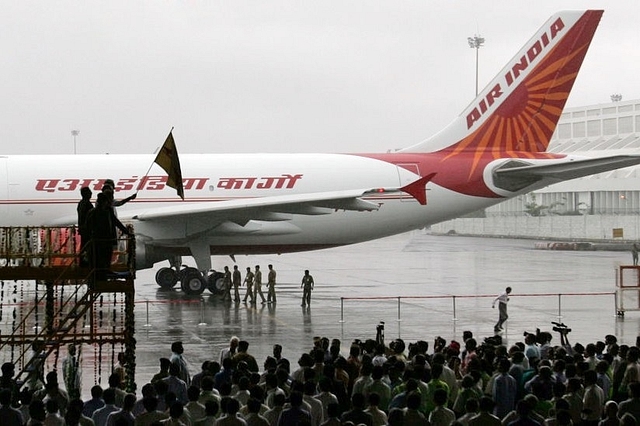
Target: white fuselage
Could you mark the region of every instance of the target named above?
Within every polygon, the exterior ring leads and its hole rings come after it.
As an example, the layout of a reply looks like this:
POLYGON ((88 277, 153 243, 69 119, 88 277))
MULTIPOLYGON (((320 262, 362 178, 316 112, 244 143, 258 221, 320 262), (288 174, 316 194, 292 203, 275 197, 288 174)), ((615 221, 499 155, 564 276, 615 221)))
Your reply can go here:
MULTIPOLYGON (((56 224, 74 224, 80 188, 87 185, 97 194, 105 178, 116 181, 116 200, 131 195, 140 187, 137 199, 117 209, 118 215, 124 221, 151 208, 181 206, 271 196, 315 193, 357 188, 399 187, 416 180, 420 175, 387 162, 355 155, 327 154, 205 154, 180 156, 185 186, 185 201, 176 196, 175 190, 164 185, 165 173, 154 165, 147 179, 142 178, 155 157, 146 155, 11 156, 0 158, 0 181, 7 184, 0 186, 2 226, 34 226, 56 224)), ((356 243, 416 229, 500 202, 501 198, 485 198, 462 195, 430 183, 427 187, 427 206, 421 205, 407 194, 383 194, 365 198, 381 205, 379 210, 370 212, 338 211, 322 215, 293 214, 285 221, 252 221, 244 226, 221 226, 207 232, 212 254, 275 253, 306 250, 356 243)), ((145 242, 160 246, 189 245, 188 223, 150 223, 134 220, 136 235, 145 237, 145 242)))

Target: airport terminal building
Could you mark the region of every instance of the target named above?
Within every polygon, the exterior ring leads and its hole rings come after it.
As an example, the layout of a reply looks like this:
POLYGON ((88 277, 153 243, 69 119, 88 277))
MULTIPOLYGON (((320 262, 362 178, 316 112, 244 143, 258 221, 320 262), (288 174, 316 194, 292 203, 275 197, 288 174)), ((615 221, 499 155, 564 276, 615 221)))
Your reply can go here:
MULTIPOLYGON (((551 238, 640 240, 640 166, 634 166, 561 183, 517 197, 486 209, 482 218, 465 218, 448 221, 432 226, 434 232, 455 232, 463 234, 476 234, 551 238)), ((620 101, 615 94, 611 103, 565 109, 550 143, 549 152, 570 154, 582 151, 606 151, 609 155, 617 153, 623 154, 640 153, 640 100, 620 101)))

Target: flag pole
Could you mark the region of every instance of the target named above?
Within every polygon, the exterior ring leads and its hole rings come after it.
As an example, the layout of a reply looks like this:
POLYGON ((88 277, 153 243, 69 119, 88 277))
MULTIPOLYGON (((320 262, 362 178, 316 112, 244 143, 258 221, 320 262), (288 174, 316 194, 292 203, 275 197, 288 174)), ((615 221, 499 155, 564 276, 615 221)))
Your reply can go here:
POLYGON ((144 175, 140 180, 140 182, 137 187, 135 192, 136 196, 141 189, 145 182, 145 178, 147 177, 150 172, 151 168, 152 168, 155 161, 154 162, 153 160, 148 169, 144 175))

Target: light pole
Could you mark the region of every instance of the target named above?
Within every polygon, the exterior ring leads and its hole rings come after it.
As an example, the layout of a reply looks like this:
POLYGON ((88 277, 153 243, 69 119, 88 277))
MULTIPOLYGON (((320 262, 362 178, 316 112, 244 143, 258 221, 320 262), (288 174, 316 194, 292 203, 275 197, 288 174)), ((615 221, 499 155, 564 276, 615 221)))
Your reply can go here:
POLYGON ((73 149, 74 156, 77 152, 77 150, 76 139, 77 137, 80 132, 79 130, 72 130, 71 133, 73 137, 74 151, 73 149))
POLYGON ((479 48, 484 44, 485 40, 484 38, 478 35, 474 35, 474 37, 468 37, 468 41, 470 48, 476 48, 476 58, 475 81, 475 89, 476 97, 478 94, 478 58, 479 48))

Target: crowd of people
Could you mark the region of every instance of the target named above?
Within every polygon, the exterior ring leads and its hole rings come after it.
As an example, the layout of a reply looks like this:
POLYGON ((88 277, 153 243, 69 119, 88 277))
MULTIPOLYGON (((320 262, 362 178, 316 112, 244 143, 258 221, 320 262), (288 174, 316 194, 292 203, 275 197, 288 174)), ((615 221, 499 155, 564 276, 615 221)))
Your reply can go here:
POLYGON ((571 330, 561 323, 553 328, 561 335, 559 344, 553 345, 551 332, 524 333, 523 341, 507 348, 498 334, 478 341, 470 332, 464 332, 462 343, 437 337, 431 346, 426 340, 409 343, 397 338, 386 346, 383 339, 355 340, 346 349, 338 339, 314 338, 309 351, 302 353, 294 364, 287 359, 281 345, 276 344, 261 366, 249 350, 249 342, 233 337, 219 355, 203 363, 198 372, 187 362, 182 342, 173 342, 170 356, 160 358, 159 372, 140 388, 140 395, 125 392, 123 369, 114 369, 106 389, 97 385, 91 388, 91 399, 82 402, 76 391, 67 393, 58 383, 58 371, 49 371, 42 389, 20 388, 15 381, 13 363, 4 363, 0 380, 0 424, 10 426, 28 425, 107 426, 134 425, 198 426, 219 425, 279 426, 310 425, 437 425, 549 425, 637 425, 640 418, 640 350, 639 346, 619 345, 615 336, 607 335, 604 340, 582 345, 569 343, 568 335, 571 330))

